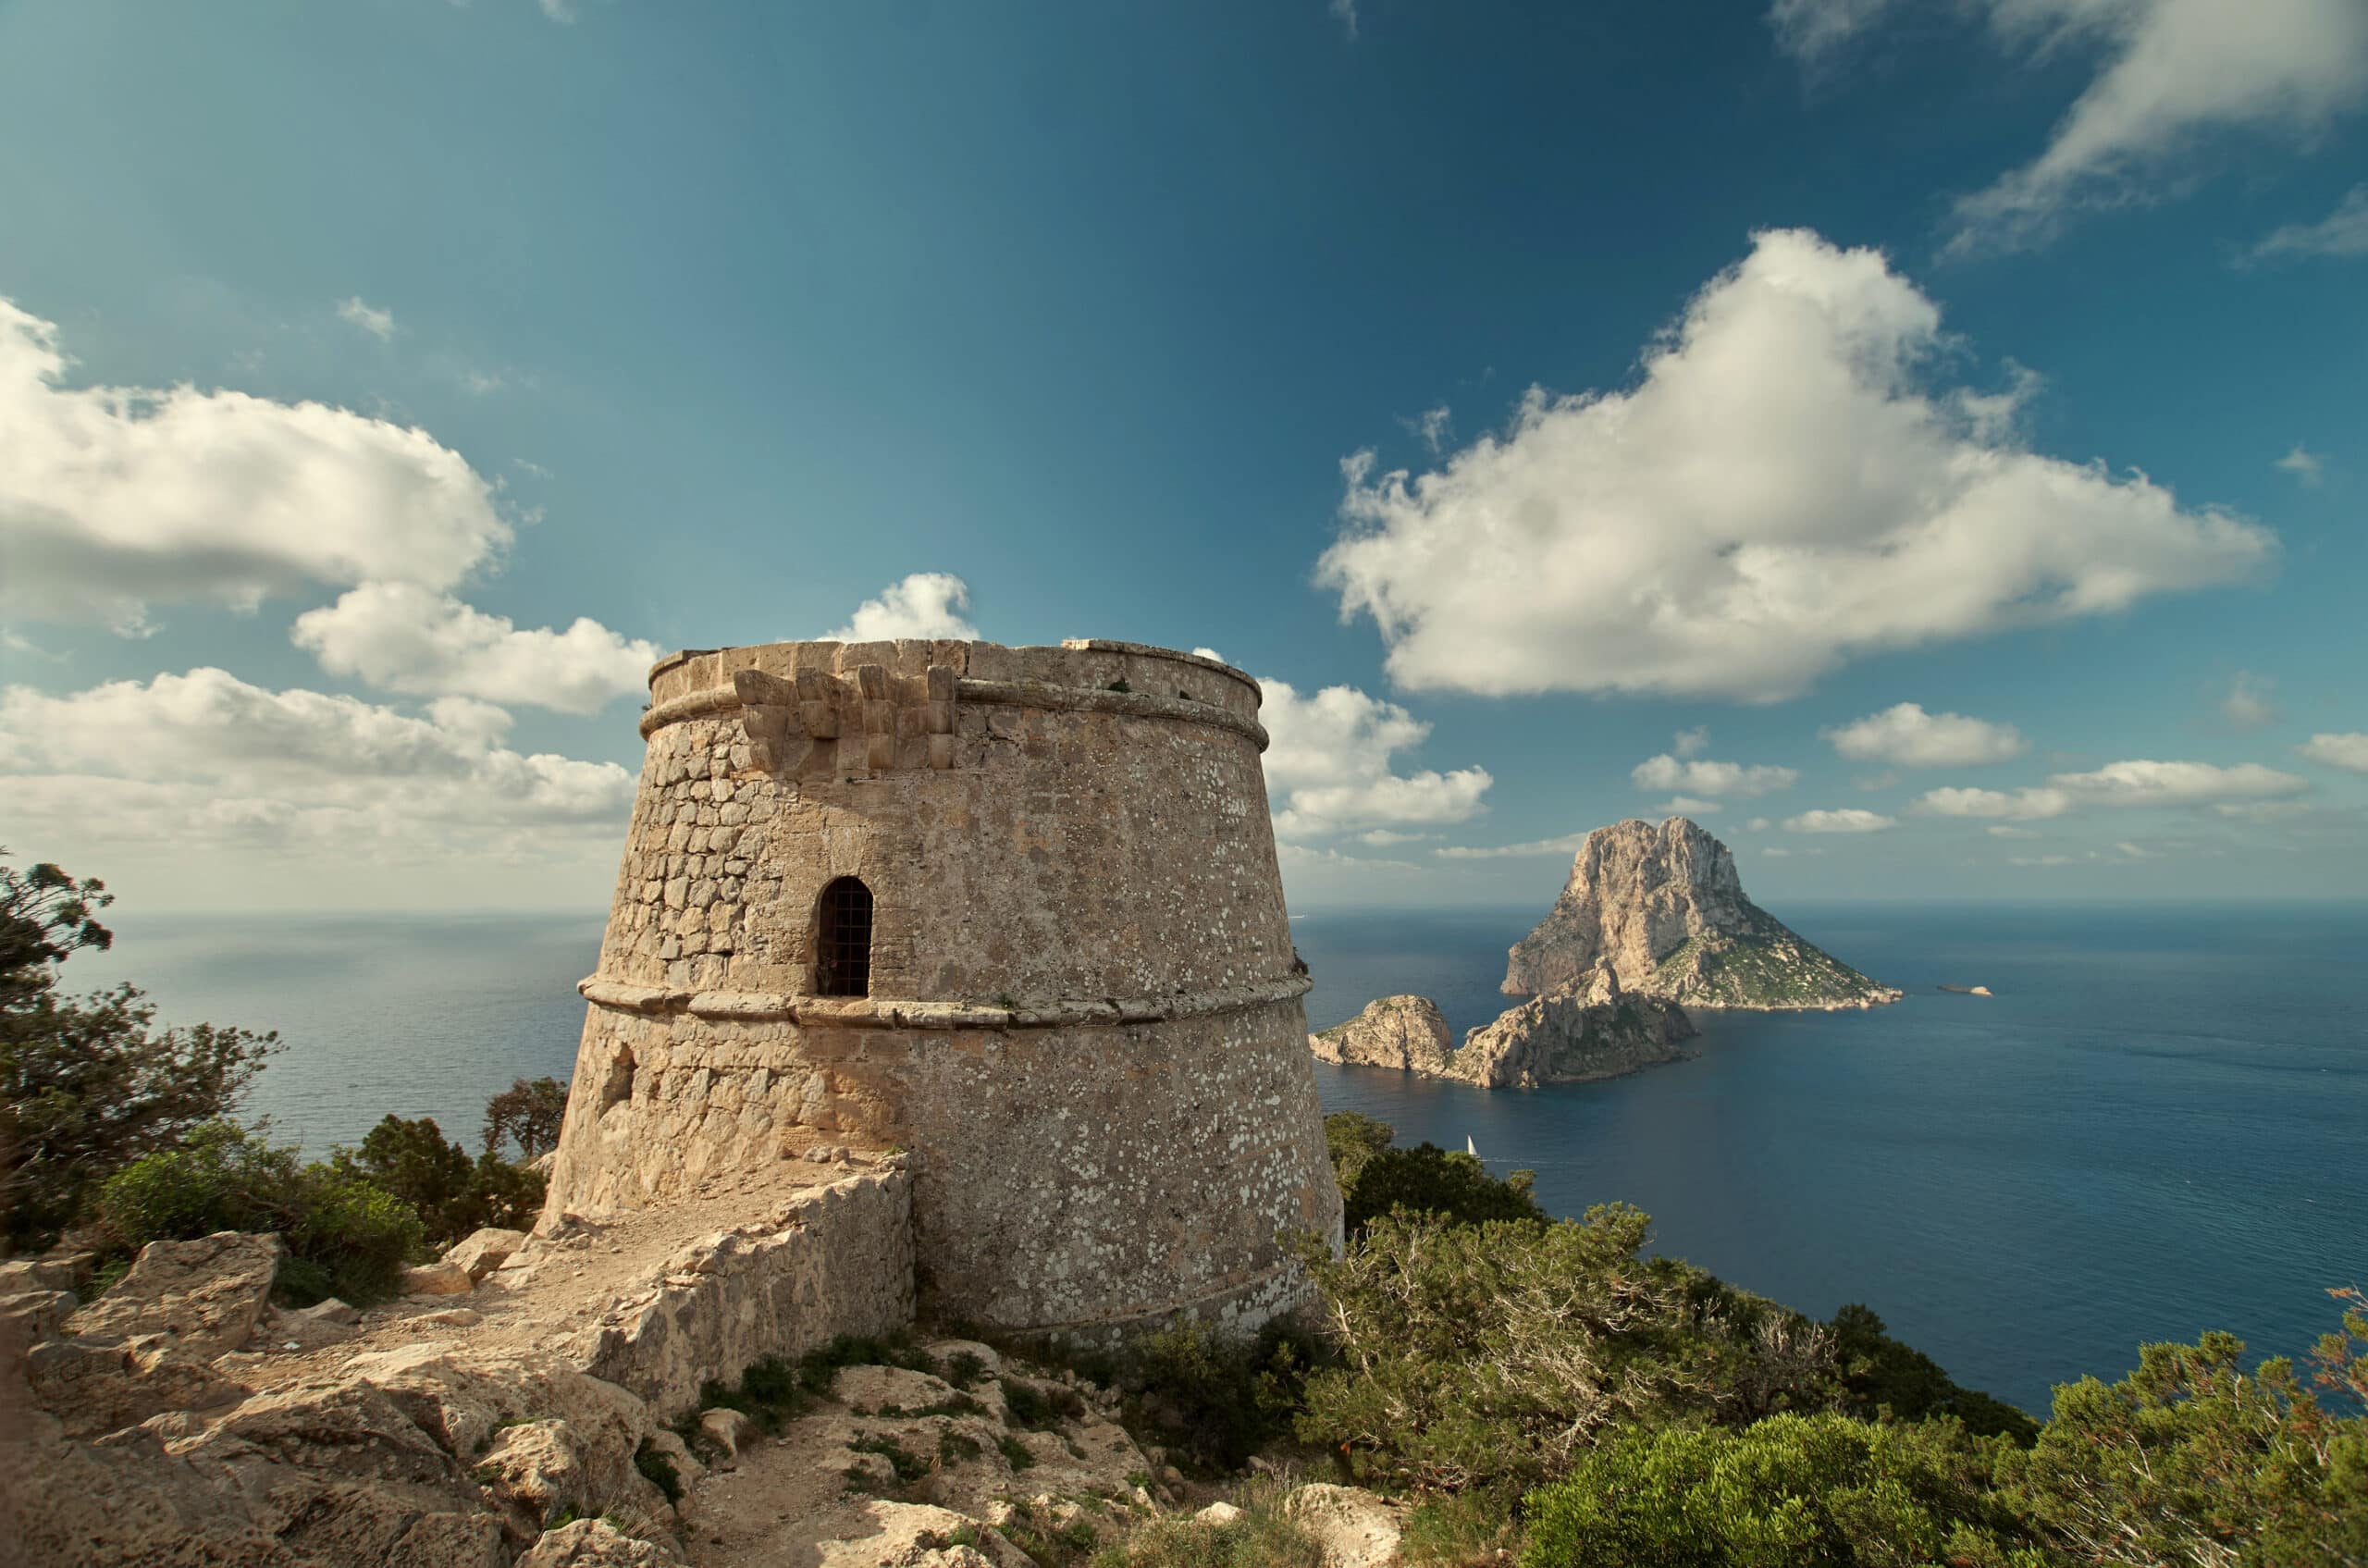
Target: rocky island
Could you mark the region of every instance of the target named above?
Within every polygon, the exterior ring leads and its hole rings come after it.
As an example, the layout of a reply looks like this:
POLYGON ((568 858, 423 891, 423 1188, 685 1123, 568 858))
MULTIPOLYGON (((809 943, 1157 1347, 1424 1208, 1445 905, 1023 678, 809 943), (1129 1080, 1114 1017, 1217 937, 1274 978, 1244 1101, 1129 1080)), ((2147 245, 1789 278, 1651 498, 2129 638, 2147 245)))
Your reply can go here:
POLYGON ((1523 1088, 1613 1077, 1684 1056, 1679 1044, 1697 1032, 1681 1007, 1661 999, 1624 993, 1610 970, 1597 969, 1583 983, 1533 999, 1469 1032, 1459 1048, 1442 1013, 1430 999, 1411 994, 1380 998, 1344 1024, 1309 1036, 1311 1051, 1318 1059, 1339 1064, 1377 1067, 1465 1081, 1483 1088, 1523 1088))
POLYGON ((1582 842, 1563 892, 1546 919, 1511 948, 1502 991, 1512 995, 1548 995, 1582 982, 1597 968, 1609 969, 1622 988, 1690 1006, 1762 1009, 1857 1009, 1896 1001, 1905 994, 1867 978, 1805 940, 1745 896, 1730 849, 1689 819, 1674 816, 1658 825, 1635 819, 1596 830, 1582 842))

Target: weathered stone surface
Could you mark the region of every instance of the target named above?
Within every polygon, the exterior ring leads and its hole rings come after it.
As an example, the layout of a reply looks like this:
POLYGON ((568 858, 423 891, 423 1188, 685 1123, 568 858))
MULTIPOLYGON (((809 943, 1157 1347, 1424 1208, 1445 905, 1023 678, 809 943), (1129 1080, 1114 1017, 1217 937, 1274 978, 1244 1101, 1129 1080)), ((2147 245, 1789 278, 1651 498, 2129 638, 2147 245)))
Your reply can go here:
POLYGON ((473 1282, 479 1282, 502 1265, 526 1242, 525 1232, 498 1228, 481 1228, 443 1253, 441 1261, 462 1267, 473 1282))
POLYGON ((1398 1512, 1375 1494, 1361 1488, 1314 1483, 1296 1489, 1285 1500, 1285 1510, 1316 1537, 1322 1549, 1325 1568, 1384 1568, 1396 1562, 1401 1531, 1398 1512))
POLYGON ((727 1458, 736 1458, 743 1444, 751 1435, 755 1424, 742 1412, 726 1408, 703 1411, 698 1421, 698 1432, 727 1458))
POLYGON ((749 1233, 715 1233, 684 1247, 648 1290, 619 1303, 597 1324, 576 1335, 570 1353, 587 1373, 629 1389, 669 1416, 693 1408, 701 1384, 713 1377, 732 1382, 746 1365, 767 1355, 796 1356, 842 1336, 877 1336, 909 1324, 913 1314, 913 1251, 907 1176, 894 1169, 861 1172, 800 1196, 754 1221, 749 1233))
POLYGON ((1566 886, 1548 917, 1511 949, 1503 992, 1516 995, 1548 994, 1583 983, 1597 967, 1609 967, 1625 992, 1660 996, 1689 1006, 1827 1009, 1868 1006, 1898 1000, 1902 992, 1878 984, 1808 944, 1745 896, 1729 849, 1684 816, 1655 824, 1633 819, 1589 833, 1578 851, 1566 886))
POLYGON ((624 1535, 601 1519, 578 1520, 541 1535, 533 1547, 515 1561, 514 1568, 672 1568, 683 1560, 670 1546, 624 1535))
POLYGON ((79 1305, 77 1295, 67 1290, 33 1290, 0 1296, 0 1339, 21 1346, 57 1335, 79 1305))
POLYGON ((156 1335, 131 1341, 54 1340, 33 1345, 26 1356, 26 1378, 36 1401, 58 1418, 69 1437, 92 1437, 136 1425, 162 1412, 214 1409, 237 1402, 250 1391, 245 1386, 180 1352, 168 1336, 156 1335))
POLYGON ((54 1257, 18 1258, 0 1263, 0 1298, 29 1292, 80 1291, 91 1277, 91 1254, 84 1253, 54 1257))
POLYGON ((244 1346, 266 1309, 273 1278, 287 1251, 276 1235, 223 1232, 192 1241, 157 1241, 143 1248, 124 1278, 68 1320, 68 1330, 81 1338, 127 1340, 142 1335, 168 1333, 186 1358, 201 1362, 244 1346))
POLYGON ((405 1296, 438 1296, 464 1295, 474 1289, 475 1283, 467 1269, 452 1262, 439 1261, 435 1263, 409 1267, 403 1271, 401 1289, 405 1296))
POLYGON ((1454 1060, 1455 1075, 1484 1087, 1526 1088, 1613 1077, 1684 1056, 1680 1043, 1698 1032, 1679 1006, 1657 997, 1624 994, 1609 966, 1594 970, 1582 983, 1521 1004, 1469 1034, 1454 1060))
POLYGON ((1243 1511, 1232 1503, 1220 1500, 1209 1504, 1198 1511, 1193 1516, 1196 1522, 1214 1527, 1218 1527, 1234 1523, 1243 1517, 1243 1511))
POLYGON ((291 1315, 311 1320, 349 1327, 356 1325, 361 1321, 361 1315, 358 1309, 335 1297, 329 1297, 309 1307, 295 1309, 291 1315))
POLYGON ((1317 1056, 1354 1065, 1368 1065, 1463 1081, 1486 1088, 1526 1088, 1615 1076, 1684 1055, 1678 1043, 1697 1032, 1679 1006, 1662 999, 1624 994, 1609 967, 1598 967, 1576 984, 1510 1009, 1492 1023, 1471 1031, 1460 1048, 1449 1044, 1444 1018, 1427 998, 1398 995, 1374 1003, 1350 1023, 1310 1039, 1317 1056))
POLYGON ((1376 999, 1351 1020, 1309 1036, 1310 1048, 1316 1058, 1335 1063, 1391 1068, 1432 1076, 1453 1076, 1449 1066, 1455 1048, 1453 1034, 1437 1005, 1424 996, 1402 994, 1376 999))
POLYGON ((791 643, 677 656, 653 671, 642 777, 578 1057, 546 1217, 674 1203, 815 1149, 910 1150, 912 1230, 926 1314, 1110 1335, 1183 1309, 1248 1327, 1300 1303, 1306 1286, 1280 1234, 1338 1235, 1338 1211, 1303 1038, 1305 977, 1292 949, 1264 803, 1255 683, 1214 661, 1118 643, 1012 649, 977 642, 791 643), (815 943, 821 890, 851 876, 872 894, 867 994, 821 995, 815 943), (1092 1181, 1029 1182, 1010 1156, 1028 1148, 1027 1170, 1095 1171, 1092 1181))

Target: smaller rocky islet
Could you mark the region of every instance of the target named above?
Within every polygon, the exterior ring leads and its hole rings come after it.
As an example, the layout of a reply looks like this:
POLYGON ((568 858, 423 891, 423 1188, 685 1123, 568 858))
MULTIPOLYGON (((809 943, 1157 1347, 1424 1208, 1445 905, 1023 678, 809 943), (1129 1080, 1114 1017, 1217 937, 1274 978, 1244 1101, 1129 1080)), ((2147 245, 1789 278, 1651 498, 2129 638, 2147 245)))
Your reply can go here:
POLYGON ((1802 938, 1745 895, 1729 847, 1686 817, 1672 817, 1658 824, 1634 819, 1592 831, 1578 848, 1566 885, 1550 912, 1511 950, 1503 991, 1527 999, 1467 1034, 1460 1047, 1437 1006, 1420 995, 1395 995, 1373 1001, 1355 1019, 1309 1036, 1312 1054, 1325 1062, 1387 1068, 1499 1089, 1610 1078, 1684 1056, 1683 1043, 1698 1033, 1684 1009, 1826 1010, 1869 1007, 1898 1001, 1905 993, 1871 980, 1802 938))

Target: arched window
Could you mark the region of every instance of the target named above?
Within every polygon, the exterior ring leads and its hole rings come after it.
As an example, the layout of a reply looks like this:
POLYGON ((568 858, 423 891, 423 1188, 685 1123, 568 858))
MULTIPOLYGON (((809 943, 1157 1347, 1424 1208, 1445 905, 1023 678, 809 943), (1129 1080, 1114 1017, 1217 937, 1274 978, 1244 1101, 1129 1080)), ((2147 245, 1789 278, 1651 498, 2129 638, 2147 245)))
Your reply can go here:
POLYGON ((854 877, 842 877, 828 883, 820 896, 816 931, 815 994, 826 996, 863 996, 869 994, 873 898, 867 885, 854 877))

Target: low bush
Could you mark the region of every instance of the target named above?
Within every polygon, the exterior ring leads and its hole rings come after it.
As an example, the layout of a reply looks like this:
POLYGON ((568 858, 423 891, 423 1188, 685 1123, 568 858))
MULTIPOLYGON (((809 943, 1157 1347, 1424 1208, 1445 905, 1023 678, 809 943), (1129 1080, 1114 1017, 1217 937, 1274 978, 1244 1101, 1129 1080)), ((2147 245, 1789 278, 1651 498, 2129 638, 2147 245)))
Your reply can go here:
POLYGON ((446 1140, 433 1118, 407 1119, 389 1115, 372 1129, 355 1149, 337 1149, 330 1161, 339 1171, 396 1195, 419 1213, 429 1246, 441 1250, 484 1227, 525 1229, 536 1222, 546 1189, 543 1176, 503 1159, 489 1150, 474 1159, 462 1147, 446 1140))
POLYGON ((112 1177, 101 1191, 100 1214, 111 1244, 128 1253, 155 1240, 193 1238, 222 1230, 277 1231, 290 1250, 279 1281, 283 1295, 301 1304, 333 1294, 358 1305, 393 1294, 405 1264, 424 1253, 424 1228, 415 1211, 401 1199, 352 1172, 328 1164, 303 1165, 294 1146, 273 1145, 265 1131, 249 1132, 225 1120, 201 1126, 179 1147, 144 1156, 112 1177))
POLYGON ((1545 1223, 1551 1217, 1535 1202, 1531 1172, 1516 1171, 1501 1180, 1489 1175, 1483 1163, 1469 1154, 1444 1150, 1425 1142, 1410 1150, 1394 1146, 1394 1130, 1352 1111, 1326 1117, 1326 1140, 1344 1203, 1344 1227, 1351 1240, 1362 1235, 1374 1219, 1400 1210, 1432 1215, 1449 1223, 1466 1225, 1521 1220, 1545 1223))
POLYGON ((1093 1568, 1322 1568, 1326 1556, 1316 1537, 1282 1510, 1280 1489, 1260 1485, 1234 1500, 1241 1516, 1222 1525, 1204 1524, 1188 1516, 1161 1518, 1147 1522, 1093 1558, 1093 1568))
POLYGON ((2045 1562, 2029 1536, 1988 1490, 1992 1469, 2005 1444, 1968 1437, 1955 1422, 1886 1426, 1825 1414, 1773 1416, 1743 1429, 1674 1427, 1622 1433, 1583 1457, 1564 1480, 1529 1497, 1523 1568, 1627 1568, 1642 1564, 1699 1564, 1710 1568, 1853 1568, 1861 1564, 1948 1563, 1967 1568, 2038 1568, 2045 1562))

